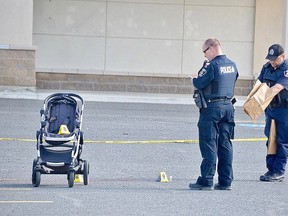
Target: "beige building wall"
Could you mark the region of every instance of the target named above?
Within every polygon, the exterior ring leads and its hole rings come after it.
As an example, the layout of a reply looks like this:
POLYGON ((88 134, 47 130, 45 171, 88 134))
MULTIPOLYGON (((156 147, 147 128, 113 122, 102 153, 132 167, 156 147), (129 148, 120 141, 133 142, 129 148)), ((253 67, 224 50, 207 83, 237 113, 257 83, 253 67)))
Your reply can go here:
POLYGON ((186 93, 192 90, 188 74, 195 74, 205 58, 200 47, 207 37, 215 37, 220 40, 225 54, 237 63, 240 75, 237 85, 236 94, 245 94, 250 90, 252 83, 265 61, 265 56, 269 45, 273 43, 280 43, 287 47, 287 4, 285 0, 158 0, 52 0, 1 0, 0 16, 5 22, 0 22, 0 27, 4 33, 0 34, 0 85, 32 86, 40 88, 95 90, 140 91, 149 92, 186 93))
MULTIPOLYGON (((57 1, 37 0, 34 4, 33 42, 38 48, 36 54, 37 86, 41 88, 84 88, 88 86, 94 90, 107 90, 182 93, 191 91, 191 85, 188 74, 196 74, 205 59, 201 49, 203 41, 209 37, 218 37, 223 46, 223 50, 229 57, 237 62, 240 73, 240 78, 244 80, 252 80, 255 4, 255 0, 168 0, 134 0, 98 1, 62 0, 57 1), (79 79, 90 80, 87 86, 78 84, 75 74, 84 75, 79 79), (121 85, 116 86, 120 75, 121 85), (49 74, 50 82, 45 74, 49 74), (155 78, 151 80, 144 77, 155 78), (63 79, 61 83, 56 80, 63 79)), ((243 90, 239 89, 241 95, 243 90)))
POLYGON ((255 23, 254 51, 253 69, 254 70, 250 73, 254 75, 255 79, 257 78, 263 65, 268 61, 265 58, 267 54, 269 46, 276 43, 283 45, 285 51, 288 53, 287 48, 288 48, 287 43, 288 42, 287 37, 287 2, 286 0, 272 0, 274 1, 266 0, 256 0, 255 23))
POLYGON ((0 27, 1 31, 0 36, 0 86, 25 86, 35 88, 36 83, 35 66, 35 46, 32 45, 32 41, 33 33, 32 35, 33 17, 33 0, 0 0, 0 20, 1 18, 0 27))
POLYGON ((167 1, 157 0, 144 1, 139 0, 121 1, 58 1, 36 0, 34 4, 34 30, 33 35, 34 43, 38 48, 36 55, 36 67, 38 72, 58 72, 118 75, 185 77, 189 74, 197 72, 204 59, 201 49, 202 42, 209 37, 216 37, 220 39, 227 54, 239 64, 240 76, 251 79, 254 31, 255 0, 232 1, 214 0, 171 0, 167 1))
POLYGON ((1 18, 0 27, 1 31, 0 38, 0 44, 4 45, 11 44, 15 45, 32 46, 32 37, 33 15, 33 0, 0 0, 0 20, 1 18))

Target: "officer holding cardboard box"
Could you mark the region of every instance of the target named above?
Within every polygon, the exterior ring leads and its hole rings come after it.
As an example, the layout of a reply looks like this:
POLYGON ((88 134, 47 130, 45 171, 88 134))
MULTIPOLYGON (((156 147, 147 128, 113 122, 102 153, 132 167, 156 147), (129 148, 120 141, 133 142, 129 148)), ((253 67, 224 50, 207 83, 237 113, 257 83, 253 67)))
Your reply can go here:
POLYGON ((268 97, 273 96, 273 98, 265 110, 266 121, 265 130, 264 132, 268 139, 266 144, 269 150, 269 144, 272 144, 271 139, 276 140, 276 146, 275 151, 269 151, 266 157, 266 164, 268 171, 264 174, 260 176, 260 181, 282 181, 284 178, 285 169, 287 161, 288 151, 288 61, 284 59, 285 57, 284 50, 282 46, 278 44, 274 44, 269 47, 267 56, 266 57, 269 61, 263 66, 260 74, 258 78, 256 83, 266 83, 269 87, 268 91, 264 94, 268 97), (271 136, 272 133, 271 129, 274 130, 276 126, 276 138, 271 136), (271 122, 273 122, 272 127, 271 122))

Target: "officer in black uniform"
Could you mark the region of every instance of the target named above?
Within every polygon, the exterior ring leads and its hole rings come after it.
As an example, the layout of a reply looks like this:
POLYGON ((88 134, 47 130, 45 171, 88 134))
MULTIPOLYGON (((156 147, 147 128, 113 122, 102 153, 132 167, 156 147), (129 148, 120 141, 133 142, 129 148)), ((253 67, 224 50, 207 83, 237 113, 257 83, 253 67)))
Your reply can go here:
MULTIPOLYGON (((276 95, 265 110, 266 122, 264 134, 269 138, 271 123, 271 119, 275 119, 276 129, 276 137, 277 147, 276 154, 268 155, 266 157, 266 164, 268 171, 264 174, 260 176, 260 181, 282 181, 284 177, 286 162, 287 162, 288 146, 288 62, 285 58, 284 50, 282 46, 278 44, 274 44, 268 49, 268 53, 266 57, 269 61, 263 66, 260 74, 258 79, 261 83, 265 83, 269 86, 271 91, 276 95)), ((268 147, 268 140, 266 144, 268 147)))
POLYGON ((199 143, 201 154, 203 159, 200 167, 201 171, 201 177, 200 175, 195 183, 190 183, 189 188, 193 190, 211 190, 215 189, 222 190, 230 190, 233 179, 232 161, 233 157, 233 150, 231 140, 234 136, 234 129, 235 125, 234 118, 234 112, 235 110, 231 101, 234 95, 235 83, 238 77, 238 71, 235 63, 222 54, 220 43, 217 39, 207 39, 204 43, 202 47, 204 53, 209 62, 202 69, 198 74, 199 75, 191 80, 195 88, 202 91, 207 106, 200 107, 200 114, 198 123, 199 135, 199 143), (218 157, 218 164, 217 168, 218 172, 218 182, 213 188, 213 178, 215 174, 217 157, 218 157))

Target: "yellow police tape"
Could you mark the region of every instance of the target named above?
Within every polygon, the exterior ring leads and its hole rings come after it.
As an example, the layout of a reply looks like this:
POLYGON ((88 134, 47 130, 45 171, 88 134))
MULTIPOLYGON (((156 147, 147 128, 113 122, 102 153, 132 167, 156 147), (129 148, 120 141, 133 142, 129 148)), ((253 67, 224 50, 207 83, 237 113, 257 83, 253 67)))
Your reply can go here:
MULTIPOLYGON (((193 143, 197 143, 200 141, 198 140, 131 140, 133 141, 125 140, 100 140, 86 140, 83 142, 93 144, 162 144, 181 143, 188 143, 186 144, 193 143)), ((267 141, 267 138, 242 138, 240 139, 234 139, 231 141, 236 142, 252 142, 267 141)), ((36 140, 34 139, 11 138, 1 138, 0 136, 0 141, 11 141, 30 142, 36 142, 36 140)))

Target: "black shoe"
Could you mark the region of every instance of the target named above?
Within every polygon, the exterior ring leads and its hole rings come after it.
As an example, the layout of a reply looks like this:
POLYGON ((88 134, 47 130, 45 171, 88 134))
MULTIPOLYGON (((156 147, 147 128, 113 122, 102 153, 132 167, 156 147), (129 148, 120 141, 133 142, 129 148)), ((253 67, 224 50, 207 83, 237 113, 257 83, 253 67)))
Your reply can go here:
POLYGON ((268 177, 268 181, 273 181, 271 182, 278 181, 283 181, 284 179, 284 173, 275 173, 269 176, 268 177))
POLYGON ((260 176, 260 181, 268 181, 269 177, 270 175, 271 177, 272 173, 271 171, 267 171, 266 173, 260 176))
POLYGON ((230 190, 233 188, 230 186, 224 186, 219 184, 215 184, 214 189, 217 190, 230 190))
POLYGON ((201 185, 197 183, 190 183, 189 186, 190 189, 193 190, 205 190, 209 191, 213 190, 213 186, 204 185, 206 186, 202 185, 201 185))

